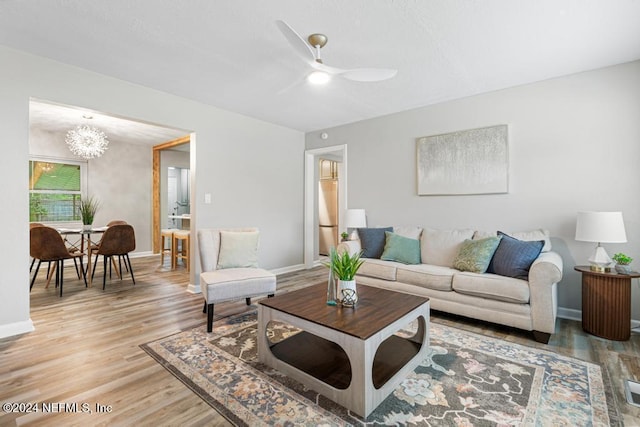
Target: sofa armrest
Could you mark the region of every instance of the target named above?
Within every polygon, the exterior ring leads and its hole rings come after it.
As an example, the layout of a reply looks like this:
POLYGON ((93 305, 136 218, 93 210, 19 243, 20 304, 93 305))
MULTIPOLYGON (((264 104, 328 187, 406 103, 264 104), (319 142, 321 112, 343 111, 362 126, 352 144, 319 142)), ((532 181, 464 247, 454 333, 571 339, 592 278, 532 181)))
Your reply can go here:
POLYGON ((361 247, 360 240, 351 240, 349 241, 344 241, 339 244, 336 249, 336 250, 339 254, 341 254, 348 251, 349 255, 353 255, 361 251, 361 247))
POLYGON ((555 331, 555 327, 557 311, 557 283, 562 279, 563 273, 563 261, 559 254, 552 251, 541 253, 531 266, 529 272, 530 301, 532 314, 532 324, 533 330, 553 334, 555 331))

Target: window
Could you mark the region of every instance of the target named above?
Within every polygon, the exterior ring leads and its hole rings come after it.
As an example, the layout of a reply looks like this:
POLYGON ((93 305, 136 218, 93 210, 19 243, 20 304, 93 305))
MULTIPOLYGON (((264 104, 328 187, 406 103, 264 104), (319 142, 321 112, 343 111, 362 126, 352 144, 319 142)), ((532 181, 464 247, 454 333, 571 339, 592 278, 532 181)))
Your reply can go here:
POLYGON ((63 163, 59 161, 49 161, 45 159, 29 160, 30 222, 68 222, 81 220, 78 209, 83 190, 86 163, 67 161, 63 163))

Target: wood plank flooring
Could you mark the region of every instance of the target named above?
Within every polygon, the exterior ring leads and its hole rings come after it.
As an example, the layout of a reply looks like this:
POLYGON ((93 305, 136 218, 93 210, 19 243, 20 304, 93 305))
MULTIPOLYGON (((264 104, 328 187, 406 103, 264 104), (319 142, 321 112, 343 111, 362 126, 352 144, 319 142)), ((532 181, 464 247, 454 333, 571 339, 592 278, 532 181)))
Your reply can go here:
MULTIPOLYGON (((126 273, 122 281, 114 275, 103 292, 100 264, 92 288, 86 289, 81 281, 77 280, 72 266, 65 269, 64 296, 60 298, 53 284, 44 290, 45 274, 42 270, 31 294, 31 317, 37 330, 31 333, 0 340, 0 402, 65 404, 49 408, 53 413, 21 413, 0 412, 0 425, 146 425, 217 426, 230 425, 227 421, 138 347, 142 344, 193 327, 206 327, 206 317, 202 312, 202 296, 186 293, 188 278, 184 267, 171 271, 168 259, 162 267, 158 256, 132 259, 136 282, 135 287, 126 273), (84 402, 93 413, 82 413, 84 402), (78 404, 78 413, 72 412, 74 403, 78 404)), ((640 335, 634 331, 631 340, 624 342, 607 341, 584 333, 579 322, 559 319, 556 333, 548 345, 536 343, 526 332, 433 312, 432 319, 438 322, 534 347, 542 348, 602 364, 611 377, 617 401, 627 426, 640 426, 640 409, 625 403, 623 381, 628 378, 640 380, 640 335)), ((278 290, 291 290, 326 279, 326 267, 278 276, 278 290)), ((216 306, 216 318, 248 309, 243 301, 216 306)))

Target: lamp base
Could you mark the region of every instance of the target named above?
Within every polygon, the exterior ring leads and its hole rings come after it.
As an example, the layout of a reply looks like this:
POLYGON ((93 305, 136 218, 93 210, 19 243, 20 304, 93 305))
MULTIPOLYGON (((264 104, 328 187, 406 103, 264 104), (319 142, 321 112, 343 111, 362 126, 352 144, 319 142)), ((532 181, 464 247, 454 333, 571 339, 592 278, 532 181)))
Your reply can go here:
POLYGON ((603 247, 598 244, 594 251, 592 255, 589 259, 591 271, 598 272, 610 272, 611 270, 610 264, 611 266, 612 261, 603 247))
POLYGON ((611 267, 599 265, 591 265, 590 268, 590 270, 594 272, 607 273, 611 272, 611 267))

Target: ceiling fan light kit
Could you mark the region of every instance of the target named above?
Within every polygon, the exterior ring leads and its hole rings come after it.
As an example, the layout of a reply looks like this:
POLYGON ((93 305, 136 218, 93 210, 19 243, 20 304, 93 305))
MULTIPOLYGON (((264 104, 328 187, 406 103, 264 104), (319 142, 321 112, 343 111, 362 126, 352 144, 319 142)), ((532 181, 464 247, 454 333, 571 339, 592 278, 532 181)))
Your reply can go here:
POLYGON ((312 84, 317 85, 322 85, 327 83, 330 81, 331 77, 328 73, 321 71, 316 70, 316 71, 311 72, 307 77, 307 81, 312 84))
POLYGON ((373 68, 367 68, 345 69, 333 67, 325 65, 321 57, 321 49, 328 43, 328 38, 326 35, 317 33, 311 34, 306 40, 299 35, 293 28, 283 21, 279 20, 276 23, 280 30, 299 56, 300 56, 316 71, 307 77, 308 81, 317 84, 327 83, 330 76, 338 76, 351 81, 368 82, 373 82, 385 80, 392 78, 397 74, 397 69, 373 68), (321 77, 315 72, 321 72, 326 75, 321 77), (323 79, 318 82, 311 81, 313 79, 323 79), (310 77, 313 75, 317 77, 310 77))

